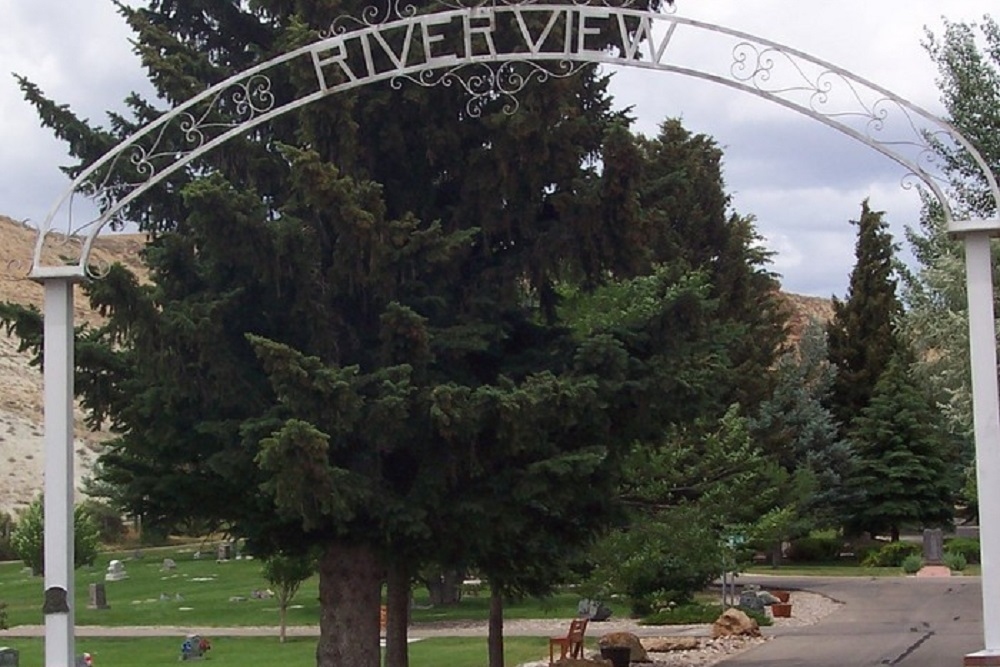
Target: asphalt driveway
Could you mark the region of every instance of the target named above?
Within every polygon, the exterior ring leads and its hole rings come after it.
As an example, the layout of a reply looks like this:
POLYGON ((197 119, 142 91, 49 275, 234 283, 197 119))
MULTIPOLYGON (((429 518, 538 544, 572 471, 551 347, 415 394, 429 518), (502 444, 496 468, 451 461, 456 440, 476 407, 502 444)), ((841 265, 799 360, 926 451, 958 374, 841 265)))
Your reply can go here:
POLYGON ((890 665, 905 667, 961 667, 964 655, 983 649, 981 590, 980 577, 923 578, 905 577, 762 577, 742 576, 740 582, 813 591, 845 603, 843 607, 814 626, 775 629, 770 633, 780 638, 723 661, 723 667, 860 667, 890 665))

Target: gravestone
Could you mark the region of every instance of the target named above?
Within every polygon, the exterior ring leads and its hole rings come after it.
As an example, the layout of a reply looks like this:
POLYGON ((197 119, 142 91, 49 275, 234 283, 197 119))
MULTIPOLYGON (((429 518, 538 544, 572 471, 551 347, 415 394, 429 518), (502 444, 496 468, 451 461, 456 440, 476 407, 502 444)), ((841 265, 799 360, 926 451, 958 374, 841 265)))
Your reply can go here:
POLYGON ((128 578, 128 574, 125 570, 124 564, 119 560, 111 560, 107 569, 105 576, 105 581, 120 581, 128 578))
POLYGON ((75 667, 93 667, 93 660, 91 654, 85 652, 81 654, 76 656, 75 661, 75 667))
POLYGON ((228 561, 232 559, 233 553, 233 545, 229 542, 223 542, 217 546, 217 561, 228 561))
POLYGON ((940 528, 934 529, 925 529, 923 532, 923 559, 926 564, 931 565, 939 565, 943 563, 943 534, 940 528))
POLYGON ((101 610, 110 608, 107 602, 106 591, 105 585, 101 583, 91 583, 89 586, 89 594, 88 609, 96 609, 101 610))
POLYGON ((19 667, 19 651, 13 648, 7 647, 0 647, 0 667, 19 667))
POLYGON ((173 559, 169 558, 165 558, 162 563, 161 570, 166 571, 172 571, 176 569, 176 563, 173 559))

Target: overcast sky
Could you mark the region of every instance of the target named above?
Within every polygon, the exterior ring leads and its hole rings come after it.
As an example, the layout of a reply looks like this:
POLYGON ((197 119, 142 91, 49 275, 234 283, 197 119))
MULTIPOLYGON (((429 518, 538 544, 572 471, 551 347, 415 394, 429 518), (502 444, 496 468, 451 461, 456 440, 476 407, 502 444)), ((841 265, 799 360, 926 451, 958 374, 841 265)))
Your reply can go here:
MULTIPOLYGON (((844 295, 853 260, 854 228, 848 221, 857 218, 862 200, 869 197, 873 207, 884 212, 901 244, 903 226, 916 224, 920 204, 915 190, 902 188, 903 168, 860 143, 803 116, 723 86, 680 75, 632 69, 617 74, 613 92, 620 104, 634 106, 638 130, 651 135, 665 117, 681 117, 689 130, 714 136, 725 152, 725 179, 737 212, 754 215, 767 247, 776 253, 774 265, 787 291, 820 296, 844 295)), ((16 219, 39 221, 67 184, 58 167, 68 162, 62 144, 40 127, 34 112, 23 100, 10 73, 24 74, 58 102, 67 103, 82 116, 103 121, 104 109, 121 109, 121 101, 130 90, 149 90, 128 41, 130 34, 111 3, 104 0, 0 0, 0 212, 16 219)), ((940 34, 944 16, 953 21, 977 21, 986 13, 1000 14, 996 0, 842 0, 836 3, 800 0, 677 0, 677 15, 747 32, 800 50, 848 70, 934 112, 941 113, 935 68, 922 47, 925 26, 940 34)))

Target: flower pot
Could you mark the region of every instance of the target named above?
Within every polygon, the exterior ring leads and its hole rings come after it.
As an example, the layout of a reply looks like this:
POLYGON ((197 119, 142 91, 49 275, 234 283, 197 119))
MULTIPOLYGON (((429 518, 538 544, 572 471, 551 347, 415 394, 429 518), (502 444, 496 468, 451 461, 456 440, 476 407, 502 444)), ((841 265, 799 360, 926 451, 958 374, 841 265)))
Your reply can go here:
POLYGON ((789 603, 773 603, 771 607, 772 616, 776 618, 786 618, 791 617, 791 611, 792 605, 789 603))
POLYGON ((775 597, 782 603, 788 603, 790 598, 790 592, 785 590, 773 590, 769 592, 775 597))
POLYGON ((631 651, 630 647, 613 646, 601 647, 601 657, 610 660, 612 663, 613 667, 629 667, 631 651))

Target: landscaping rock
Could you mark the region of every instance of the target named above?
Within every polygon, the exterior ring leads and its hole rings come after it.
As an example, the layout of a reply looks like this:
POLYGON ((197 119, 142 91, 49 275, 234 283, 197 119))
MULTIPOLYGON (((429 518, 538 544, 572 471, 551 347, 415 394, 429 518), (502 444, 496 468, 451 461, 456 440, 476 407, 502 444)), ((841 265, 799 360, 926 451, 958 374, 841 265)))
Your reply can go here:
POLYGON ((657 652, 670 652, 677 651, 694 650, 698 648, 701 640, 697 637, 687 636, 675 636, 673 637, 643 638, 640 641, 645 650, 652 653, 657 652))
POLYGON ((757 621, 753 619, 741 610, 734 608, 730 608, 724 612, 713 624, 712 629, 712 638, 736 636, 743 636, 758 637, 762 635, 757 621))
POLYGON ((558 667, 613 667, 612 662, 598 657, 591 659, 585 659, 565 658, 558 660, 553 664, 558 667))
POLYGON ((600 648, 611 647, 628 647, 630 650, 630 662, 651 662, 638 637, 634 634, 627 632, 614 632, 602 636, 598 641, 600 648))

